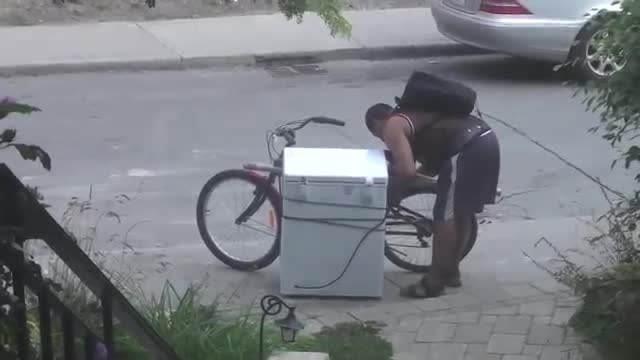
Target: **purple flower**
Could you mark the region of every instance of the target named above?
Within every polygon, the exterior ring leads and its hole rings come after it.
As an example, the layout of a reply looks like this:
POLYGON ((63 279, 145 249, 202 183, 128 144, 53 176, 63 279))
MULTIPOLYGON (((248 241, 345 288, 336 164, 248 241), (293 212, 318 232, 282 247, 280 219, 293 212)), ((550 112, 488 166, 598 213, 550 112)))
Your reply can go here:
POLYGON ((1 103, 7 104, 12 103, 16 103, 17 101, 16 99, 8 96, 7 96, 5 97, 0 102, 1 103))

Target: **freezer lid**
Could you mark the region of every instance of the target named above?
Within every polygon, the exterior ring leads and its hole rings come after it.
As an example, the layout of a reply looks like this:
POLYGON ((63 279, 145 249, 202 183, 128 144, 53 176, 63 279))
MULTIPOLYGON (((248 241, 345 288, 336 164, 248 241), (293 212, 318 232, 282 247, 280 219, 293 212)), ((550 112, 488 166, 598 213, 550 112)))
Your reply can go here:
POLYGON ((369 149, 310 148, 303 148, 293 147, 284 149, 284 175, 285 181, 297 181, 304 178, 307 182, 330 183, 364 183, 371 182, 377 184, 386 184, 388 176, 387 171, 387 164, 383 150, 369 149))

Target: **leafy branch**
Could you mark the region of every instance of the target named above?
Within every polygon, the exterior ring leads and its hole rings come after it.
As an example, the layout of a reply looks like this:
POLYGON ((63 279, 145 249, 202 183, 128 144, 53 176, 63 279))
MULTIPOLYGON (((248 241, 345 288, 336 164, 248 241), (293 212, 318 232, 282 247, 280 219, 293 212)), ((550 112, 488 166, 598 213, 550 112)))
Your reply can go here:
POLYGON ((42 110, 38 108, 27 104, 16 103, 13 99, 9 98, 4 98, 0 103, 0 119, 4 118, 11 113, 28 114, 41 111, 42 110))
MULTIPOLYGON (((17 130, 13 128, 7 128, 0 135, 0 149, 13 148, 17 150, 20 155, 24 160, 39 161, 46 170, 51 170, 51 156, 39 146, 14 142, 17 135, 17 130)), ((0 119, 3 119, 12 113, 27 115, 32 113, 42 111, 38 108, 27 104, 19 103, 13 99, 6 97, 0 101, 0 119)))
POLYGON ((323 20, 329 29, 332 36, 341 35, 348 36, 351 34, 352 26, 342 15, 341 10, 341 0, 279 0, 278 3, 280 10, 288 20, 295 18, 298 23, 302 22, 305 12, 310 11, 317 13, 319 17, 323 20))
POLYGON ((574 95, 583 95, 586 108, 600 116, 600 124, 588 130, 593 133, 598 133, 613 148, 619 152, 619 157, 612 162, 612 169, 619 164, 628 169, 636 170, 636 189, 630 194, 614 201, 603 191, 610 209, 596 220, 598 235, 585 239, 602 260, 594 269, 580 266, 545 240, 556 254, 555 263, 561 266, 552 268, 545 267, 557 280, 571 286, 583 302, 570 323, 588 340, 606 352, 606 358, 627 359, 640 359, 640 344, 636 340, 640 325, 640 231, 639 225, 640 221, 640 172, 637 167, 640 162, 640 145, 637 140, 640 135, 640 37, 640 0, 624 0, 621 4, 621 11, 614 13, 601 13, 593 20, 605 29, 605 33, 595 46, 602 52, 625 60, 625 67, 608 77, 579 88, 574 95))
MULTIPOLYGON (((626 169, 630 168, 634 162, 640 162, 640 148, 634 142, 640 134, 640 89, 637 85, 640 81, 640 0, 625 0, 621 5, 621 11, 615 15, 609 14, 603 14, 594 20, 603 24, 608 34, 601 40, 600 47, 607 53, 617 56, 624 56, 626 64, 622 70, 614 74, 608 79, 596 82, 593 87, 585 87, 580 90, 585 96, 584 102, 587 109, 600 115, 600 125, 590 128, 591 132, 601 132, 603 138, 613 147, 621 150, 621 159, 626 169)), ((635 179, 640 183, 640 174, 635 179)), ((612 165, 616 165, 619 160, 615 160, 612 165)))

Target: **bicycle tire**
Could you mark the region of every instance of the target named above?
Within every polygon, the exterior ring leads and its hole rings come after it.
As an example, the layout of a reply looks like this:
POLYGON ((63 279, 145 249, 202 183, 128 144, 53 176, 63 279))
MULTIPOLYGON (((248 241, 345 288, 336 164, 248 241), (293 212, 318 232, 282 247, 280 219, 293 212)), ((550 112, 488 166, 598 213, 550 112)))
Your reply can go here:
POLYGON ((196 211, 197 224, 201 237, 208 249, 212 252, 215 257, 228 266, 236 270, 245 271, 257 271, 270 265, 278 258, 280 251, 281 223, 281 198, 277 190, 263 178, 255 175, 245 170, 239 170, 234 169, 223 171, 215 175, 206 182, 199 194, 196 211), (209 196, 212 191, 223 183, 229 180, 239 180, 247 182, 262 190, 266 196, 266 201, 270 202, 274 209, 277 221, 277 230, 273 244, 265 255, 253 261, 241 261, 227 256, 211 237, 206 225, 205 216, 205 207, 209 196))
MULTIPOLYGON (((425 273, 429 272, 431 265, 419 265, 406 261, 399 257, 395 251, 391 249, 386 240, 385 241, 385 246, 384 253, 386 258, 395 265, 405 270, 420 273, 425 273)), ((463 260, 470 252, 476 243, 478 230, 478 224, 477 217, 474 215, 471 216, 471 229, 469 238, 463 250, 462 255, 460 260, 463 260)), ((409 193, 403 197, 403 200, 418 195, 436 195, 431 191, 424 190, 420 191, 414 191, 409 193)))

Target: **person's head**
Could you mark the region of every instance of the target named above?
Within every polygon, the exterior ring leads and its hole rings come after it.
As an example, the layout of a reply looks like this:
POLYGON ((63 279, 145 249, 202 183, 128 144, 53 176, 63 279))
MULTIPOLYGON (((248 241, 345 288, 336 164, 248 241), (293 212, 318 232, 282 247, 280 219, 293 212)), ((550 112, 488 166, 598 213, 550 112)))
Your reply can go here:
POLYGON ((372 106, 366 111, 365 118, 365 122, 367 127, 372 134, 380 139, 383 124, 385 120, 387 120, 393 111, 393 107, 387 104, 379 103, 372 106))

